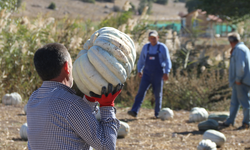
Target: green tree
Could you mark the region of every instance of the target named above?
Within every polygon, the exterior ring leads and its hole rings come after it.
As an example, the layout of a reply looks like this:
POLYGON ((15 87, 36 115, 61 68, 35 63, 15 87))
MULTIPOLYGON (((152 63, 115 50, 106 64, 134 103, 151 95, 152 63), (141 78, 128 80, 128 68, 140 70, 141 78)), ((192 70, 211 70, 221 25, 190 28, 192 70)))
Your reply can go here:
POLYGON ((97 0, 95 1, 106 2, 110 2, 112 3, 116 0, 97 0))
POLYGON ((199 8, 198 6, 201 2, 201 0, 187 0, 185 6, 188 10, 188 12, 191 12, 199 8))
POLYGON ((166 5, 168 2, 168 0, 156 0, 155 3, 166 5))
POLYGON ((95 0, 81 0, 82 2, 95 3, 95 0))
POLYGON ((50 2, 52 3, 47 7, 50 9, 55 10, 56 8, 56 4, 54 2, 50 2))
POLYGON ((202 10, 207 12, 207 14, 211 14, 216 15, 225 20, 231 21, 232 23, 236 23, 240 21, 246 20, 246 19, 250 18, 250 11, 249 13, 250 2, 247 0, 229 0, 225 1, 221 0, 187 0, 185 7, 189 10, 187 11, 190 12, 196 9, 202 9, 202 10))
POLYGON ((250 4, 249 0, 229 0, 225 1, 219 0, 199 0, 200 2, 199 6, 201 10, 207 11, 208 14, 211 14, 220 16, 220 18, 229 20, 229 21, 233 22, 237 22, 242 21, 248 18, 250 18, 250 12, 249 10, 250 4))
POLYGON ((150 14, 152 7, 152 3, 155 1, 153 0, 140 0, 138 11, 140 15, 142 14, 143 10, 147 5, 148 7, 147 14, 150 14))

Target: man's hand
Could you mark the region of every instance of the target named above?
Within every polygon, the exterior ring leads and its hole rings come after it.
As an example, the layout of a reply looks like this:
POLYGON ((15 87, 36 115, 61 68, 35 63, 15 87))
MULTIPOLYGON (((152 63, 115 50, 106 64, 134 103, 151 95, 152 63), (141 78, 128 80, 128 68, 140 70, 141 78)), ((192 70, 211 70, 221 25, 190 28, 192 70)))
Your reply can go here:
POLYGON ((106 95, 106 86, 102 87, 101 95, 98 95, 92 92, 90 92, 91 97, 95 99, 95 100, 99 102, 100 106, 100 107, 105 106, 110 106, 114 107, 114 103, 115 99, 120 93, 123 87, 123 86, 124 85, 119 83, 115 88, 113 92, 113 85, 109 83, 108 86, 108 92, 106 95))
POLYGON ((163 74, 163 80, 166 81, 168 80, 168 74, 164 73, 166 74, 163 74))
POLYGON ((138 75, 141 79, 143 74, 143 73, 139 72, 138 75))
POLYGON ((243 83, 239 82, 236 81, 235 83, 238 85, 241 85, 243 83))

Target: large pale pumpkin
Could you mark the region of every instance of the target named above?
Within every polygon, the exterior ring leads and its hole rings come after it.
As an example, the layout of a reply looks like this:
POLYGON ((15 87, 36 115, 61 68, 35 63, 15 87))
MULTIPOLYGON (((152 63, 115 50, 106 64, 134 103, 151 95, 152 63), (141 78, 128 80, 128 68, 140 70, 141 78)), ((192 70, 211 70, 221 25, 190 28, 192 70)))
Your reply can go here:
POLYGON ((190 112, 189 118, 189 122, 198 122, 206 120, 208 117, 208 112, 203 108, 198 107, 194 107, 190 112))
POLYGON ((17 105, 21 103, 22 101, 22 97, 17 93, 16 92, 9 94, 5 94, 2 99, 2 103, 6 105, 17 105))
POLYGON ((226 139, 225 135, 222 133, 218 131, 214 130, 207 130, 203 135, 203 139, 209 139, 213 142, 215 142, 218 147, 220 147, 225 143, 226 139))
POLYGON ((162 121, 166 120, 173 119, 174 113, 172 112, 174 111, 169 108, 163 108, 159 113, 158 117, 162 119, 160 120, 164 120, 162 121))
POLYGON ((124 83, 131 72, 134 66, 135 61, 136 57, 136 53, 134 43, 129 36, 122 32, 114 28, 109 27, 105 27, 96 31, 91 37, 84 45, 84 50, 80 51, 78 55, 76 60, 73 65, 73 77, 77 86, 84 94, 89 95, 90 90, 91 91, 97 94, 101 94, 101 88, 104 86, 108 87, 108 83, 111 83, 114 87, 120 83, 124 83))

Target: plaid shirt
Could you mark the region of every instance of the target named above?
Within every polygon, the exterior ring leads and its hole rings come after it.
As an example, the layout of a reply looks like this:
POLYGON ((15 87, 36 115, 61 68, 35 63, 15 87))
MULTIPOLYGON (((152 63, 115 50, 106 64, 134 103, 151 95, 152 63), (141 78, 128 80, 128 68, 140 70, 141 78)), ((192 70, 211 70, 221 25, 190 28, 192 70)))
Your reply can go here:
POLYGON ((34 150, 45 149, 53 149, 57 150, 62 149, 79 150, 92 149, 91 147, 97 150, 101 149, 110 150, 115 149, 117 136, 117 130, 119 129, 120 123, 118 119, 116 119, 114 107, 100 107, 101 116, 101 120, 99 123, 95 118, 94 113, 96 113, 96 106, 98 103, 89 102, 85 97, 83 99, 77 96, 69 87, 58 82, 48 81, 44 81, 41 87, 32 94, 28 102, 27 107, 28 138, 28 146, 29 150, 34 149, 34 150))

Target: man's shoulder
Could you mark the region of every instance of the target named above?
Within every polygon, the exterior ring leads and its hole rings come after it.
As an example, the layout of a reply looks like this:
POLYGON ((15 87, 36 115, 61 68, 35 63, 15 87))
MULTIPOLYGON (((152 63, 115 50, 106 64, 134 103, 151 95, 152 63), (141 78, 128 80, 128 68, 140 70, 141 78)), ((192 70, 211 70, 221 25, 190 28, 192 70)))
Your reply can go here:
POLYGON ((143 48, 147 47, 146 48, 150 45, 150 42, 149 42, 145 44, 144 44, 143 48))
POLYGON ((42 98, 48 99, 53 98, 51 99, 55 101, 60 100, 64 100, 64 102, 74 103, 80 100, 82 100, 82 98, 75 94, 66 90, 60 88, 48 89, 42 89, 40 88, 38 89, 32 93, 29 99, 29 101, 33 101, 31 100, 36 99, 39 97, 39 98, 44 97, 42 98))
POLYGON ((163 50, 168 50, 167 46, 165 44, 161 42, 157 43, 161 46, 159 47, 165 49, 163 50))
POLYGON ((236 48, 241 50, 246 51, 246 50, 249 51, 249 48, 242 42, 238 44, 236 48))
POLYGON ((59 97, 67 101, 71 102, 75 102, 77 100, 81 100, 82 98, 75 94, 64 90, 65 89, 59 89, 61 88, 57 89, 57 91, 54 91, 57 93, 58 97, 59 97))

